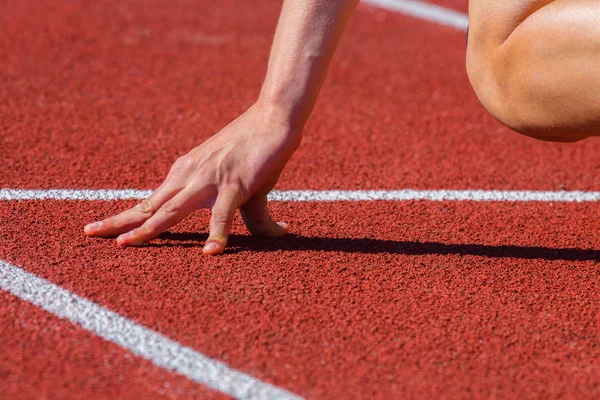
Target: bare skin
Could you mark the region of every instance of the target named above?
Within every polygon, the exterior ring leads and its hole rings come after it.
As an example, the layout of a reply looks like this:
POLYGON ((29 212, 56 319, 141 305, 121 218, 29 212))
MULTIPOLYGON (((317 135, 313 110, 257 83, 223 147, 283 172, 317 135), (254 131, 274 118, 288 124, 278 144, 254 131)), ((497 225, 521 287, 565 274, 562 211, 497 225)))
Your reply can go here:
MULTIPOLYGON (((210 234, 204 248, 204 253, 216 255, 224 251, 234 214, 238 208, 248 229, 254 235, 277 236, 287 233, 287 224, 273 221, 267 209, 267 195, 274 186, 285 165, 300 143, 304 125, 313 108, 339 40, 359 0, 285 0, 274 40, 264 85, 256 104, 217 134, 176 161, 163 183, 150 197, 133 208, 105 220, 85 226, 84 232, 89 236, 117 237, 117 243, 124 246, 140 245, 154 238, 199 208, 211 208, 210 234)), ((600 0, 518 0, 506 1, 470 0, 470 24, 467 70, 472 84, 483 105, 499 120, 516 131, 542 140, 573 141, 600 134, 600 45, 600 0)))
POLYGON ((85 226, 84 231, 88 236, 117 237, 117 243, 123 246, 136 246, 151 240, 174 225, 199 208, 211 208, 210 235, 203 249, 204 253, 213 255, 222 253, 227 243, 228 234, 235 212, 239 208, 245 224, 252 235, 279 236, 287 232, 287 224, 273 221, 267 209, 267 195, 276 183, 280 173, 300 143, 303 127, 313 108, 331 60, 345 27, 359 0, 309 0, 301 1, 285 0, 272 47, 266 79, 256 104, 217 134, 176 161, 165 180, 151 196, 134 207, 110 218, 85 226))
POLYGON ((569 142, 600 135, 600 0, 519 0, 505 1, 471 0, 469 10, 470 25, 467 58, 467 70, 474 89, 483 105, 501 122, 518 132, 543 140, 569 142))

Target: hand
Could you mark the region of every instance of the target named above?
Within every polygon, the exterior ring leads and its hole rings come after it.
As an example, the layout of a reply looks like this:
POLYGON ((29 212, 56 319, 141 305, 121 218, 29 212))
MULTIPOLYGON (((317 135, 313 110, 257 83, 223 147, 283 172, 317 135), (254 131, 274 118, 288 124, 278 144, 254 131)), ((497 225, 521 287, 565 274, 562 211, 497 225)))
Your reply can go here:
POLYGON ((137 246, 149 241, 176 224, 198 208, 210 208, 212 212, 210 223, 210 234, 203 249, 203 253, 215 255, 222 253, 227 243, 228 234, 235 212, 239 207, 244 222, 251 234, 263 236, 279 236, 287 233, 287 224, 273 222, 267 208, 267 195, 275 185, 285 165, 300 143, 301 129, 293 129, 266 111, 265 107, 257 103, 221 131, 176 161, 173 165, 165 180, 151 196, 132 208, 102 221, 87 225, 83 230, 88 236, 117 237, 117 243, 123 246, 137 246))

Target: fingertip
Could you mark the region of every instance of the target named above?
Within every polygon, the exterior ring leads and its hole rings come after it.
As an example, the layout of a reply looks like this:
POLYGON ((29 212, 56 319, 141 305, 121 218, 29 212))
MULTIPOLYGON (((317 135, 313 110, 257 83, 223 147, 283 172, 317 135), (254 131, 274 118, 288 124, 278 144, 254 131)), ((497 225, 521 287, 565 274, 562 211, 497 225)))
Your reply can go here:
POLYGON ((207 241, 207 242, 203 248, 203 253, 209 255, 218 255, 223 253, 224 251, 225 246, 221 243, 217 241, 207 241))
POLYGON ((102 222, 95 222, 89 224, 84 227, 84 233, 89 236, 93 236, 102 225, 102 222))
POLYGON ((267 232, 265 236, 278 237, 283 236, 287 234, 289 229, 289 225, 287 223, 283 222, 276 222, 267 232))
POLYGON ((134 244, 130 241, 133 235, 133 231, 129 231, 129 232, 123 234, 117 237, 116 240, 117 244, 123 247, 134 244))

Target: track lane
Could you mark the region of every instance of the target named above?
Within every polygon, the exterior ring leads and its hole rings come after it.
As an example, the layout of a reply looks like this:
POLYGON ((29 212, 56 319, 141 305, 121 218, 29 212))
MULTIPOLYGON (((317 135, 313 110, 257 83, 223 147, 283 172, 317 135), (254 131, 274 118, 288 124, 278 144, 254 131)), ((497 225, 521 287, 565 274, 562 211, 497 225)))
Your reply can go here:
MULTIPOLYGON (((154 0, 141 5, 141 0, 120 2, 105 0, 93 3, 6 2, 1 5, 0 68, 1 158, 0 187, 50 188, 156 188, 176 158, 219 129, 250 105, 258 92, 279 7, 279 1, 252 2, 228 0, 216 3, 154 0), (22 26, 31 28, 23 35, 22 26)), ((464 33, 362 4, 339 48, 302 145, 281 178, 279 189, 444 189, 599 190, 598 141, 567 145, 542 143, 510 133, 483 110, 471 90, 464 70, 464 33)))
POLYGON ((0 289, 13 295, 24 301, 32 304, 57 317, 61 318, 150 362, 155 366, 185 377, 192 381, 240 400, 302 400, 298 396, 267 384, 250 376, 231 369, 226 365, 208 357, 127 318, 63 288, 0 259, 0 289))
MULTIPOLYGON (((589 312, 598 309, 598 210, 593 204, 501 205, 405 203, 272 205, 278 214, 297 224, 295 240, 256 240, 234 235, 230 255, 210 260, 200 255, 206 219, 192 219, 149 248, 118 250, 109 241, 84 239, 80 231, 82 224, 126 207, 126 203, 22 203, 1 203, 0 254, 38 274, 245 371, 313 398, 459 395, 467 391, 486 398, 504 392, 510 397, 597 396, 598 316, 589 312)), ((155 187, 176 157, 222 126, 248 105, 258 91, 279 2, 250 3, 227 1, 195 7, 184 1, 129 2, 65 3, 1 3, 0 70, 0 162, 0 187, 155 187)), ((564 145, 544 144, 510 134, 483 111, 468 88, 464 70, 464 33, 362 5, 342 44, 302 146, 282 178, 281 189, 484 188, 493 189, 598 190, 597 142, 564 145)), ((54 377, 42 375, 41 383, 54 377)))
POLYGON ((132 203, 46 202, 0 202, 2 226, 0 233, 0 257, 43 277, 249 374, 309 398, 381 398, 419 396, 457 396, 466 391, 485 398, 500 393, 508 397, 594 397, 600 385, 596 372, 600 355, 598 307, 600 220, 595 204, 541 204, 394 202, 301 204, 279 203, 271 205, 278 219, 295 221, 292 231, 301 236, 282 239, 247 239, 237 219, 229 253, 216 259, 202 256, 201 248, 208 219, 199 214, 148 247, 120 250, 112 241, 84 238, 80 226, 132 203))
POLYGON ((186 379, 171 374, 130 353, 36 307, 0 290, 0 367, 0 397, 6 399, 59 398, 82 399, 119 398, 159 399, 192 399, 200 397, 204 399, 227 399, 228 397, 190 382, 186 379))

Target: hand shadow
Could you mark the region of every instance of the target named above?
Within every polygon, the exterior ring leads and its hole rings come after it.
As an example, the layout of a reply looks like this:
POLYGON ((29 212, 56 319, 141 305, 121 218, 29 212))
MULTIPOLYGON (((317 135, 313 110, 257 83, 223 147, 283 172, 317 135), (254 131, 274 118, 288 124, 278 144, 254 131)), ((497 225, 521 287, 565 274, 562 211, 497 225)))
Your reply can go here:
MULTIPOLYGON (((436 242, 398 241, 362 238, 340 238, 306 237, 292 234, 277 238, 268 238, 245 235, 230 235, 226 254, 233 254, 250 251, 259 253, 263 252, 286 251, 317 251, 374 254, 382 253, 412 255, 469 255, 496 258, 507 258, 579 261, 595 261, 600 260, 600 250, 573 248, 555 248, 532 246, 468 244, 447 244, 436 242)), ((151 242, 146 246, 155 247, 202 247, 208 235, 199 233, 187 232, 176 233, 166 232, 159 236, 160 242, 151 242)))

